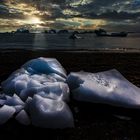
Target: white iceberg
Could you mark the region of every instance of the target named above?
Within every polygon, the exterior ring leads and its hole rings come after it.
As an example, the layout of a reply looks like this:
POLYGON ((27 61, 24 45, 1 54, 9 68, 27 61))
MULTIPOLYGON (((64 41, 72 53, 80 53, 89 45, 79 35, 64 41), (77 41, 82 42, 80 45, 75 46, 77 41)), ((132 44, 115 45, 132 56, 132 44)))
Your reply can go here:
POLYGON ((24 125, 30 125, 31 121, 30 123, 30 119, 28 115, 25 110, 23 110, 19 112, 16 117, 16 120, 20 123, 24 125))
POLYGON ((103 103, 112 105, 116 106, 120 106, 130 108, 140 108, 140 88, 137 87, 131 83, 120 74, 117 70, 113 69, 114 70, 104 71, 106 72, 93 73, 83 72, 71 73, 68 77, 67 82, 69 86, 72 93, 72 95, 75 100, 82 101, 97 103, 103 103))
POLYGON ((66 77, 66 73, 64 69, 58 61, 54 58, 47 58, 39 57, 41 58, 33 59, 24 64, 22 67, 26 69, 29 73, 36 74, 40 73, 43 74, 48 74, 55 73, 65 78, 66 77))
POLYGON ((38 95, 34 95, 33 99, 32 100, 29 105, 29 110, 31 118, 32 124, 39 127, 48 128, 62 128, 73 127, 74 125, 73 116, 69 108, 63 101, 59 101, 50 99, 44 98, 38 95))
POLYGON ((12 118, 15 112, 16 112, 15 108, 10 106, 5 105, 1 107, 0 110, 0 125, 4 124, 5 123, 11 118, 12 118))

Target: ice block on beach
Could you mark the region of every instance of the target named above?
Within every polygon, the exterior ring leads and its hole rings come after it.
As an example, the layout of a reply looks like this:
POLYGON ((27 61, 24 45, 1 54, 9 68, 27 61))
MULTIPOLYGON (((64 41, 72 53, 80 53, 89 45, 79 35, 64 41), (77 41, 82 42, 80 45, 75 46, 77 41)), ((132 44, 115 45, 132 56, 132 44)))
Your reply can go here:
POLYGON ((73 116, 69 108, 63 101, 59 101, 50 99, 44 98, 39 95, 34 95, 34 96, 32 100, 29 105, 29 112, 31 116, 31 120, 33 125, 40 127, 47 128, 62 128, 73 127, 74 125, 73 116))
POLYGON ((65 102, 69 101, 69 96, 70 92, 67 83, 65 83, 66 79, 66 73, 64 69, 61 65, 56 59, 52 58, 45 58, 41 57, 41 58, 34 59, 29 61, 23 65, 20 69, 14 72, 10 75, 8 79, 1 83, 4 94, 6 95, 0 97, 0 105, 2 106, 0 109, 0 115, 2 115, 0 119, 1 124, 5 123, 15 112, 16 116, 15 119, 20 123, 26 125, 30 124, 30 119, 29 119, 31 116, 32 123, 33 125, 41 127, 50 128, 60 128, 73 127, 74 125, 73 116, 69 108, 65 102), (9 107, 7 106, 5 105, 9 105, 9 107), (29 114, 30 116, 27 115, 29 114))
POLYGON ((66 73, 64 69, 61 65, 56 59, 50 58, 45 58, 41 57, 41 58, 34 59, 29 61, 22 66, 22 68, 16 71, 10 75, 8 79, 1 83, 3 89, 6 94, 10 94, 11 95, 15 93, 20 96, 23 100, 25 100, 30 96, 32 97, 33 95, 38 93, 49 98, 57 98, 55 97, 59 95, 63 98, 68 97, 68 93, 69 89, 67 85, 63 82, 66 80, 66 73), (28 72, 28 68, 32 68, 37 73, 31 73, 29 70, 28 72), (50 93, 51 91, 51 95, 50 93))
POLYGON ((68 75, 67 82, 69 86, 72 93, 72 96, 75 100, 80 101, 84 101, 88 102, 97 103, 109 104, 111 105, 124 107, 131 108, 140 108, 140 88, 139 88, 134 85, 121 75, 117 70, 114 69, 112 70, 101 72, 96 73, 80 72, 73 72, 68 75))

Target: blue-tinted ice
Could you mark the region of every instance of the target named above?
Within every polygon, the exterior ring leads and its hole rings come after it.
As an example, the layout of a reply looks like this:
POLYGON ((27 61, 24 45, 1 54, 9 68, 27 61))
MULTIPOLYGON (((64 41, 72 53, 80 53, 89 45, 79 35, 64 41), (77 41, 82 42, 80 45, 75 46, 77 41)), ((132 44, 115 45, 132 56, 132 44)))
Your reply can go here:
POLYGON ((117 70, 114 69, 112 70, 97 73, 93 73, 83 72, 72 73, 68 76, 67 81, 68 84, 72 93, 74 99, 79 101, 83 101, 97 103, 103 103, 112 105, 125 107, 132 108, 140 108, 140 89, 131 83, 120 74, 117 70))
POLYGON ((0 109, 0 124, 2 124, 8 121, 11 117, 16 116, 16 120, 20 123, 25 125, 29 125, 31 120, 33 125, 40 126, 38 127, 53 128, 60 128, 73 127, 74 125, 73 117, 69 107, 64 103, 69 101, 69 88, 67 84, 65 83, 66 79, 66 73, 64 69, 61 65, 56 59, 52 58, 45 58, 41 57, 36 59, 31 60, 26 63, 19 69, 10 75, 8 79, 4 81, 1 85, 5 94, 6 95, 1 95, 0 100, 0 105, 2 106, 0 109))

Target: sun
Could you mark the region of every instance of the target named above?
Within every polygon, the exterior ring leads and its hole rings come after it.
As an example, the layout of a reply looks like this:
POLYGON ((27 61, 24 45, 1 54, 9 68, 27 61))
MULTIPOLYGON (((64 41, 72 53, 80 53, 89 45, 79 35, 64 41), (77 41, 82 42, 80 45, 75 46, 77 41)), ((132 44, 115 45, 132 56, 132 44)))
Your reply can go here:
POLYGON ((34 25, 40 24, 43 22, 39 19, 41 18, 36 17, 32 17, 30 18, 29 18, 28 22, 31 24, 36 24, 34 25))

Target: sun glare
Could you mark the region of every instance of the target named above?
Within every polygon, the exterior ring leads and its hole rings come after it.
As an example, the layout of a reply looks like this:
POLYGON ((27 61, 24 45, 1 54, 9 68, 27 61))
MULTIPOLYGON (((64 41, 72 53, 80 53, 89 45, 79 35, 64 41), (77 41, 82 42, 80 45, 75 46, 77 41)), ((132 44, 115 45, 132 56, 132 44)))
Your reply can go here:
POLYGON ((43 22, 37 17, 32 17, 27 21, 31 24, 39 24, 43 22))
POLYGON ((33 24, 37 24, 41 23, 40 19, 36 17, 33 17, 30 19, 32 25, 33 24))

